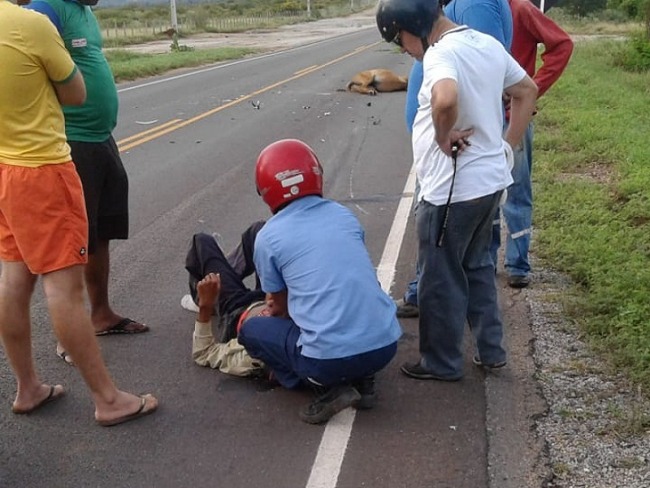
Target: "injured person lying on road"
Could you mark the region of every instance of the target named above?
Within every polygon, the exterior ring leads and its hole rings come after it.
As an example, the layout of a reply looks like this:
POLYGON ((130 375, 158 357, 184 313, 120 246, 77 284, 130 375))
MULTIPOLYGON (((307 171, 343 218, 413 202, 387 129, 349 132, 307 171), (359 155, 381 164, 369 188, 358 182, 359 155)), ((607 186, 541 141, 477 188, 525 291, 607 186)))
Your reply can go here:
POLYGON ((226 257, 215 236, 203 233, 194 234, 186 260, 185 266, 189 274, 189 285, 190 293, 182 297, 181 304, 183 308, 198 313, 193 336, 192 358, 199 365, 217 369, 224 373, 242 377, 255 376, 268 376, 262 362, 251 358, 237 339, 237 334, 245 320, 258 316, 270 315, 264 294, 260 289, 257 278, 255 289, 251 290, 246 287, 243 280, 255 272, 252 255, 255 236, 264 223, 260 221, 253 224, 242 234, 240 244, 226 257), (216 325, 217 337, 213 336, 212 315, 218 318, 216 325))

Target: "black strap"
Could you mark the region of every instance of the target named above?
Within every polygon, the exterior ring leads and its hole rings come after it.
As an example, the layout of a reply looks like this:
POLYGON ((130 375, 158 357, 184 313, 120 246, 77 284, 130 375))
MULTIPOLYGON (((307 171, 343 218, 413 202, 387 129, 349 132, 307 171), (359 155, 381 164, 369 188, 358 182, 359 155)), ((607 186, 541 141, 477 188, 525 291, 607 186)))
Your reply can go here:
POLYGON ((449 217, 451 201, 455 180, 457 169, 457 160, 458 152, 459 148, 458 143, 453 143, 451 148, 452 156, 451 154, 453 169, 452 178, 449 191, 447 202, 446 201, 443 217, 438 234, 437 244, 436 242, 437 247, 442 247, 447 226, 449 217))

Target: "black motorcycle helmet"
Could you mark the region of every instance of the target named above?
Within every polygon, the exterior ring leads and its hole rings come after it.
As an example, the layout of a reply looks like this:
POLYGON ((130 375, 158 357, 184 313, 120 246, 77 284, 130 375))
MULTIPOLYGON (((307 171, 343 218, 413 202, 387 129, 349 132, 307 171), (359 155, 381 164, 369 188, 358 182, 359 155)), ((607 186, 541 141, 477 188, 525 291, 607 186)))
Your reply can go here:
POLYGON ((425 51, 429 46, 428 38, 433 26, 442 13, 442 3, 438 0, 380 0, 377 7, 376 18, 378 28, 383 39, 387 42, 394 42, 401 46, 398 35, 401 29, 421 39, 425 51))

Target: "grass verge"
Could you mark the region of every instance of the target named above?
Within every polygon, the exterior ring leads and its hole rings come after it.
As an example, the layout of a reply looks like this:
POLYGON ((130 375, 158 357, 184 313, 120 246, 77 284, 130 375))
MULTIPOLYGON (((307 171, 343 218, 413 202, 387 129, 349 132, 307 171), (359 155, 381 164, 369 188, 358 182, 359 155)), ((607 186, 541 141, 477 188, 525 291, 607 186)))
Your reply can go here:
POLYGON ((569 311, 581 325, 591 344, 608 358, 611 365, 623 371, 647 393, 650 389, 650 264, 650 147, 646 142, 650 122, 650 73, 628 73, 615 66, 625 51, 624 43, 612 41, 585 41, 577 43, 569 67, 547 96, 540 100, 536 123, 534 175, 535 200, 536 254, 573 278, 577 286, 569 311))
POLYGON ((253 48, 221 48, 174 52, 161 54, 149 54, 139 53, 123 50, 109 50, 105 53, 117 82, 127 81, 139 78, 157 75, 174 69, 186 67, 193 67, 242 57, 257 52, 253 48))

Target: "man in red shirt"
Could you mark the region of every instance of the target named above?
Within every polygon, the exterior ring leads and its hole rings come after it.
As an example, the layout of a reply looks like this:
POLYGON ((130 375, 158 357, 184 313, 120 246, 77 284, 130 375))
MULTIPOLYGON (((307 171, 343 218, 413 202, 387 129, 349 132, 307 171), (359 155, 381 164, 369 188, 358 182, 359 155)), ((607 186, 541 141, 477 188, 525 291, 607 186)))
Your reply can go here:
MULTIPOLYGON (((513 21, 513 40, 511 50, 512 55, 533 79, 538 86, 538 98, 544 94, 560 76, 569 62, 574 45, 568 34, 549 18, 529 0, 509 0, 513 21), (542 63, 540 68, 536 70, 538 43, 545 47, 541 57, 542 63)), ((514 182, 508 189, 506 202, 503 208, 503 215, 508 228, 505 252, 505 267, 508 274, 508 285, 514 288, 528 287, 530 266, 528 256, 532 227, 532 187, 531 183, 533 122, 531 122, 520 146, 514 149, 514 167, 512 171, 514 182)), ((500 243, 500 226, 497 219, 494 229, 493 242, 493 256, 496 257, 496 252, 500 243)))

